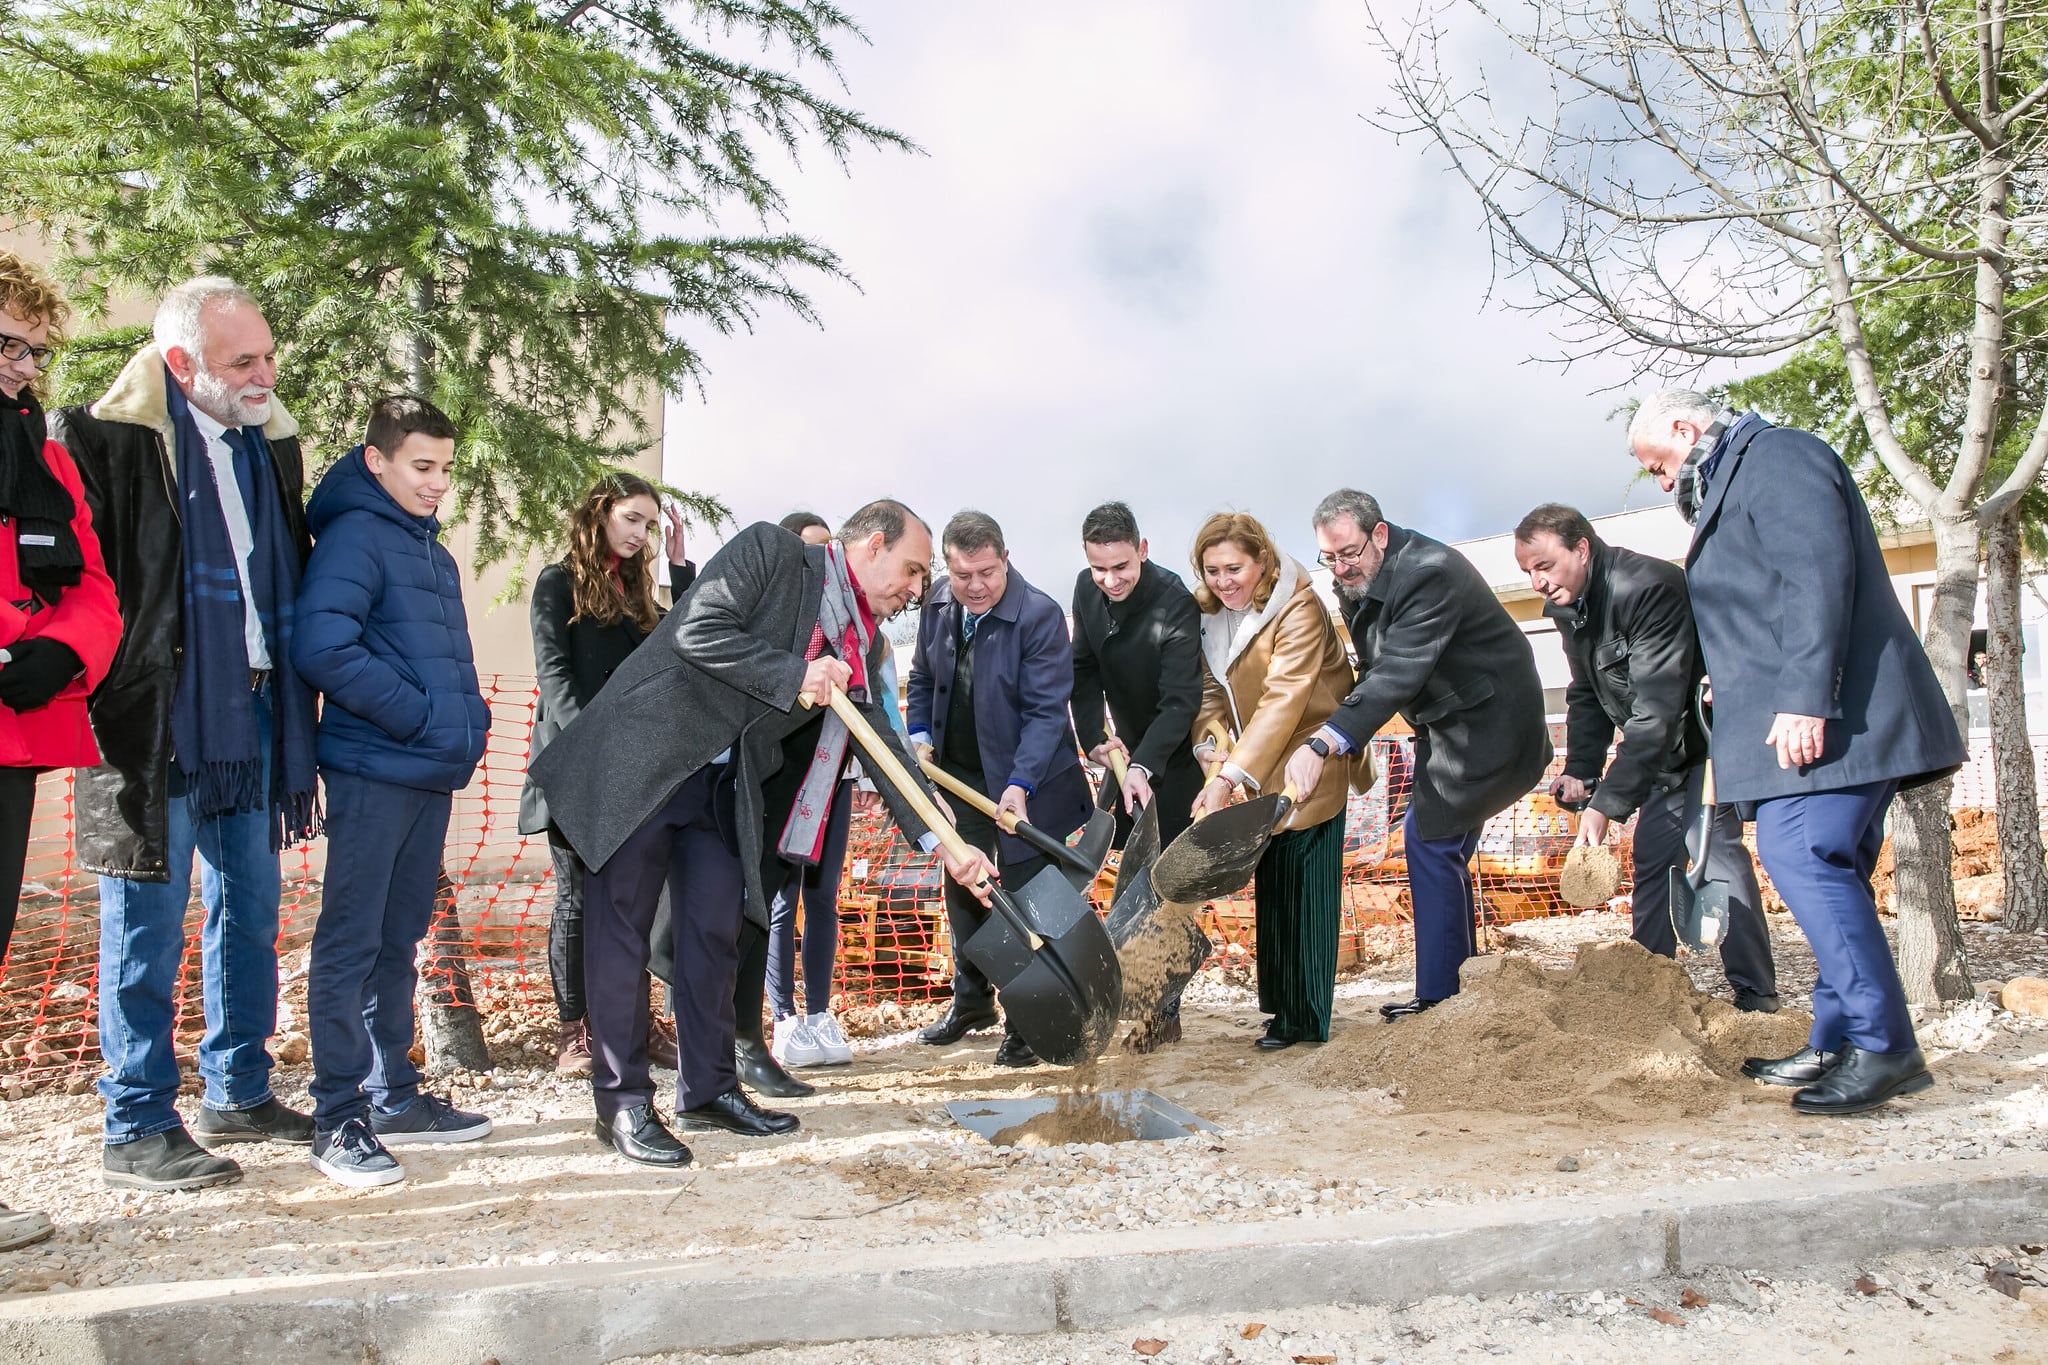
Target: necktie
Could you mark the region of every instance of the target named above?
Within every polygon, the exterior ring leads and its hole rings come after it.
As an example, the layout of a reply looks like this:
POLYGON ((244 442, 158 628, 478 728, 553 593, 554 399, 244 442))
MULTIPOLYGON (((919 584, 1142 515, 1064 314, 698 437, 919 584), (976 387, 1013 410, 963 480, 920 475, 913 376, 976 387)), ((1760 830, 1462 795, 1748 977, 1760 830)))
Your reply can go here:
POLYGON ((986 612, 979 614, 967 613, 963 607, 961 630, 961 648, 966 648, 971 642, 981 620, 985 618, 986 612))

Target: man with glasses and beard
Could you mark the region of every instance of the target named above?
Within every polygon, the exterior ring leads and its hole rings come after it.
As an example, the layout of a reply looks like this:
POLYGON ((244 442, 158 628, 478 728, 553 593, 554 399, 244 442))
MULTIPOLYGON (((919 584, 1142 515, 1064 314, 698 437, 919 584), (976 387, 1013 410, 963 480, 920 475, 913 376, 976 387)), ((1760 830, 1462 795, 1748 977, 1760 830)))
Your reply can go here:
POLYGON ((272 1098, 267 1043, 276 1023, 280 848, 313 834, 316 776, 314 693, 291 666, 291 645, 300 576, 309 553, 298 426, 273 398, 278 369, 272 334, 253 296, 225 277, 200 277, 170 290, 155 315, 153 343, 132 358, 97 403, 57 411, 52 433, 75 457, 119 600, 124 636, 112 670, 91 697, 91 720, 103 763, 76 771, 76 842, 81 863, 100 874, 100 1042, 108 1073, 98 1083, 106 1103, 103 1181, 114 1187, 190 1190, 239 1180, 242 1168, 193 1142, 175 1106, 181 1076, 172 1038, 194 856, 201 862, 201 968, 206 1026, 197 1057, 204 1090, 195 1130, 204 1143, 312 1143, 312 1121, 272 1098))
POLYGON ((1311 516, 1322 563, 1330 567, 1358 658, 1359 681, 1325 726, 1290 757, 1285 777, 1304 800, 1315 791, 1329 755, 1354 752, 1398 712, 1415 731, 1415 771, 1403 832, 1417 947, 1416 998, 1380 1009, 1389 1022, 1419 1014, 1459 991, 1459 966, 1476 952, 1476 897, 1469 866, 1485 822, 1535 788, 1552 757, 1541 685, 1528 641, 1469 561, 1445 544, 1386 522, 1374 497, 1344 488, 1322 499, 1311 516))

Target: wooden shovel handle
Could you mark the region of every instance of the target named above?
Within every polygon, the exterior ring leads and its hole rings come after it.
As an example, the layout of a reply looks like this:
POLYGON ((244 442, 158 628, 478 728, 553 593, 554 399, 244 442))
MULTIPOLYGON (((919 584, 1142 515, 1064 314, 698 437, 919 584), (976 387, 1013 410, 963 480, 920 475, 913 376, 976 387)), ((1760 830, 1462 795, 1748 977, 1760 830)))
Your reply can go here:
POLYGON ((1715 799, 1716 791, 1714 774, 1711 759, 1704 760, 1701 796, 1702 807, 1712 808, 1716 803, 1715 799))
MULTIPOLYGON (((834 686, 829 699, 829 707, 840 719, 875 769, 887 778, 955 860, 964 860, 973 856, 970 847, 924 790, 905 768, 895 753, 878 734, 841 689, 834 686)), ((799 699, 806 707, 815 703, 806 693, 799 699)))
POLYGON ((921 769, 936 784, 1009 832, 1014 832, 1017 821, 1013 813, 1003 811, 983 793, 929 760, 921 760, 921 769))

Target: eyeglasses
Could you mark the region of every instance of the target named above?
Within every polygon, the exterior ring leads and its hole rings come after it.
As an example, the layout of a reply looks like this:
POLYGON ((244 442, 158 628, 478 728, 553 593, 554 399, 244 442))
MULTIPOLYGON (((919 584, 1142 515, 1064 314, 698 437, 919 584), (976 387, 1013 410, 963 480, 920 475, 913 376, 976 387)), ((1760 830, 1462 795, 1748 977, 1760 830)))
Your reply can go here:
POLYGON ((11 361, 29 358, 38 371, 47 370, 55 354, 53 348, 33 346, 25 340, 0 333, 0 359, 11 361))
POLYGON ((1370 546, 1370 541, 1352 548, 1338 551, 1334 554, 1327 552, 1318 552, 1317 563, 1325 567, 1333 567, 1340 563, 1348 567, 1355 566, 1360 563, 1370 546))

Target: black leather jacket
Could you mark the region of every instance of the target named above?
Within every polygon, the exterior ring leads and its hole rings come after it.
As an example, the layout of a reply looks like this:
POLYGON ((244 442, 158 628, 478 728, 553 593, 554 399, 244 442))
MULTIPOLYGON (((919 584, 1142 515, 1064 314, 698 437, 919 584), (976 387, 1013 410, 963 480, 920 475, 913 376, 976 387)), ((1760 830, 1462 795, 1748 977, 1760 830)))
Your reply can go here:
POLYGON ((1673 564, 1604 543, 1596 535, 1587 587, 1573 608, 1545 607, 1545 615, 1556 621, 1569 664, 1566 774, 1599 785, 1590 806, 1616 821, 1626 820, 1653 792, 1666 792, 1683 783, 1688 770, 1707 756, 1707 743, 1693 704, 1703 670, 1683 571, 1673 564), (1618 727, 1622 738, 1610 767, 1606 754, 1618 727))
MULTIPOLYGON (((174 496, 175 468, 168 447, 163 365, 152 346, 130 361, 107 395, 93 405, 59 409, 51 417, 51 432, 75 460, 119 602, 124 629, 111 669, 90 700, 91 725, 103 762, 75 772, 76 845, 80 862, 95 873, 140 881, 167 881, 166 812, 171 710, 182 654, 182 522, 174 496)), ((311 543, 304 516, 304 470, 296 423, 276 405, 266 429, 285 513, 303 562, 311 543)))

